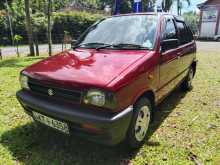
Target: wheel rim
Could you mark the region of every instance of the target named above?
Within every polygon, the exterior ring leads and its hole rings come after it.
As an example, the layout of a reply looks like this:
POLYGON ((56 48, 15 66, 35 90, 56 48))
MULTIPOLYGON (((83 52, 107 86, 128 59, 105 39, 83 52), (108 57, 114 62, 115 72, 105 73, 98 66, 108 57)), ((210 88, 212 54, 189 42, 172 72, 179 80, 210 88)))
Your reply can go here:
POLYGON ((140 142, 144 140, 146 134, 149 126, 150 120, 151 115, 150 110, 148 106, 143 106, 140 110, 136 121, 135 130, 135 136, 136 140, 140 142))
POLYGON ((187 82, 189 87, 193 86, 192 85, 192 82, 194 74, 192 69, 191 68, 189 74, 188 78, 188 82, 187 82))

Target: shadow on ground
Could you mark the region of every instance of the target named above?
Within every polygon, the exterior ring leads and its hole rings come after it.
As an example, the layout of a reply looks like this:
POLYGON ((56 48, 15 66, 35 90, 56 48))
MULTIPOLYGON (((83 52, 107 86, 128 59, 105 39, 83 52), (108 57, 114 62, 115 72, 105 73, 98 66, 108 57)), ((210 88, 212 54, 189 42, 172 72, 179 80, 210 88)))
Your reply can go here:
MULTIPOLYGON (((81 139, 75 138, 71 138, 58 134, 53 131, 48 129, 43 129, 38 127, 33 123, 31 123, 14 129, 4 133, 0 139, 4 147, 8 149, 16 160, 28 165, 31 164, 88 164, 106 164, 104 165, 113 164, 126 164, 126 161, 131 159, 136 156, 139 150, 132 152, 128 151, 124 145, 120 145, 116 147, 108 147, 85 141, 81 139)), ((159 106, 157 111, 155 114, 155 119, 149 132, 149 138, 150 138, 176 106, 177 106, 186 93, 184 93, 177 89, 163 102, 159 106)), ((161 144, 152 140, 150 141, 146 141, 145 146, 157 147, 161 144)))

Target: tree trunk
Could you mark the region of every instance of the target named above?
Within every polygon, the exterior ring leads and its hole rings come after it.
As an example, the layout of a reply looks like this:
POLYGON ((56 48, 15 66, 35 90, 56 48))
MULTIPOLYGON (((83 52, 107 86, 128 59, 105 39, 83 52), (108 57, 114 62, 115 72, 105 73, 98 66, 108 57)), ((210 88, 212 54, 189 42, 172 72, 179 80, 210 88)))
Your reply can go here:
POLYGON ((29 0, 25 0, 25 6, 26 22, 26 27, 28 35, 28 39, 30 52, 30 56, 35 56, 34 45, 33 38, 33 34, 31 22, 30 13, 30 7, 29 0))
POLYGON ((48 41, 49 55, 50 57, 52 54, 52 43, 51 28, 51 18, 52 8, 52 4, 51 0, 48 0, 48 41))
POLYGON ((181 8, 180 7, 180 0, 177 0, 177 14, 180 15, 181 13, 180 12, 181 8))
POLYGON ((19 43, 16 43, 16 47, 17 57, 20 57, 19 49, 18 46, 19 48, 18 44, 19 43))
POLYGON ((39 56, 39 47, 38 40, 38 36, 39 35, 35 34, 35 44, 36 52, 36 56, 39 56))
POLYGON ((8 19, 10 31, 12 45, 14 46, 14 36, 13 31, 11 18, 10 13, 8 2, 8 0, 6 0, 6 11, 8 19))
POLYGON ((0 48, 0 60, 2 60, 2 50, 0 48))

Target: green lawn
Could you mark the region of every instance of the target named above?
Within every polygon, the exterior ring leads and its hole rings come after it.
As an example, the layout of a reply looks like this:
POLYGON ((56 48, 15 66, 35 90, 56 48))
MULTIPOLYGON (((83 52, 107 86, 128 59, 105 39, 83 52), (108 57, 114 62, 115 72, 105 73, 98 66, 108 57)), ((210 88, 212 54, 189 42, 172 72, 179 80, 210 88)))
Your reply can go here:
POLYGON ((155 121, 153 124, 149 134, 149 139, 142 148, 134 152, 130 152, 123 148, 123 145, 113 148, 103 146, 75 138, 71 139, 48 129, 38 128, 24 112, 16 100, 15 93, 19 88, 18 77, 19 73, 24 67, 33 63, 42 58, 31 58, 9 59, 0 61, 0 165, 15 164, 23 164, 30 165, 34 164, 63 165, 69 164, 110 165, 117 164, 121 165, 130 164, 156 164, 170 164, 174 165, 183 164, 205 164, 216 165, 220 164, 220 68, 219 63, 220 59, 220 55, 216 54, 198 54, 199 64, 198 71, 194 81, 194 87, 192 91, 187 93, 183 93, 178 89, 165 100, 158 108, 155 121))

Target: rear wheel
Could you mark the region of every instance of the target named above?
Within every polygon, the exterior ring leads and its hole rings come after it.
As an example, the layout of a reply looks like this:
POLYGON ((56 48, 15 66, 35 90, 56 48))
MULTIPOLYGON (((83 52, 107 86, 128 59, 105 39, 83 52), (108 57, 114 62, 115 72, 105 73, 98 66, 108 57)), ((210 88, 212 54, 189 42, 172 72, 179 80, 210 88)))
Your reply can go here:
POLYGON ((192 83, 194 76, 194 69, 191 67, 187 76, 183 83, 182 82, 181 86, 184 91, 188 91, 192 89, 192 83))
POLYGON ((147 134, 152 116, 152 105, 149 99, 144 97, 143 96, 134 106, 134 113, 130 127, 128 131, 127 140, 128 143, 130 148, 139 148, 144 142, 146 140, 147 134))

